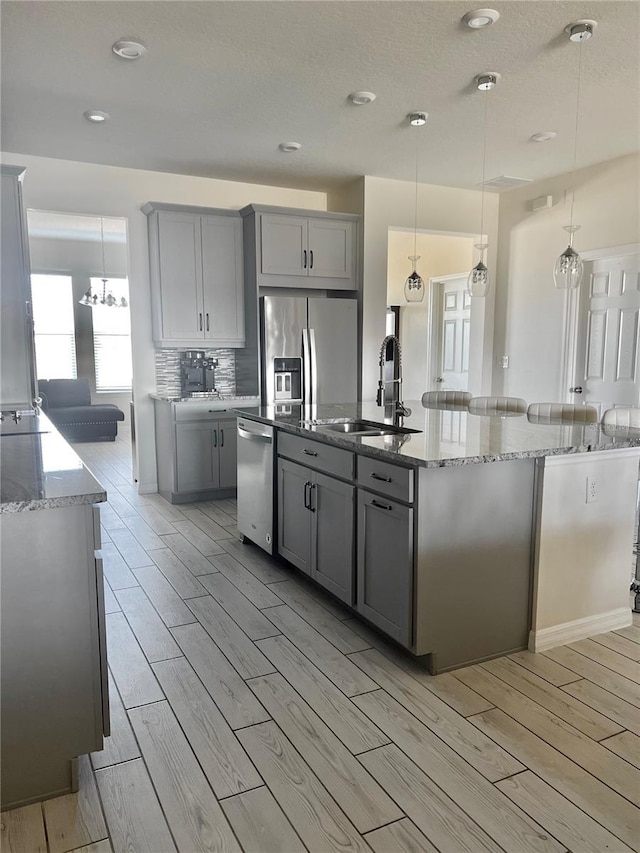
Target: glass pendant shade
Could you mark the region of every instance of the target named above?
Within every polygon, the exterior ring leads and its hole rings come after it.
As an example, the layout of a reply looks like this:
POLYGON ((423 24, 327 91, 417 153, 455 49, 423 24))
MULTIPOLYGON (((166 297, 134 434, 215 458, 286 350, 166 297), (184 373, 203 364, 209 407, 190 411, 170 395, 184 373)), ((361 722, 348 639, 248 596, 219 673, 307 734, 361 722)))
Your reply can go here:
POLYGON ((423 280, 416 270, 416 263, 421 256, 410 256, 409 259, 413 265, 413 270, 406 280, 404 287, 404 293, 406 301, 414 303, 423 301, 425 289, 423 280))
POLYGON ((565 251, 560 255, 556 261, 553 272, 555 287, 560 290, 576 289, 580 285, 583 275, 583 262, 578 253, 569 245, 565 251))
POLYGON ((490 284, 490 280, 488 268, 481 260, 469 273, 467 284, 467 289, 471 297, 485 297, 488 292, 490 284))

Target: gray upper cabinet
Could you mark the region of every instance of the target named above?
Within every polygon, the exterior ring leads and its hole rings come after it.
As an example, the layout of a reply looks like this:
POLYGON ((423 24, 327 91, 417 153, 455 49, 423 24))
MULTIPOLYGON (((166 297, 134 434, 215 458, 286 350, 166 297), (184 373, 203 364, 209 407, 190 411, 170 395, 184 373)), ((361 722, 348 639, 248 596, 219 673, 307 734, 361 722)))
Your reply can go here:
POLYGON ((242 222, 237 211, 200 209, 149 203, 141 208, 148 218, 153 327, 154 340, 158 345, 170 347, 245 347, 244 297, 242 242, 242 222))
POLYGON ((349 214, 294 210, 253 205, 243 209, 245 245, 245 266, 248 274, 254 276, 258 286, 353 290, 357 288, 357 246, 359 217, 349 214))
POLYGON ((3 410, 16 410, 30 408, 33 404, 35 392, 33 341, 33 323, 31 313, 30 276, 27 235, 22 202, 22 178, 25 170, 21 167, 2 165, 1 170, 1 212, 0 219, 1 231, 0 242, 2 246, 0 280, 0 405, 3 410))

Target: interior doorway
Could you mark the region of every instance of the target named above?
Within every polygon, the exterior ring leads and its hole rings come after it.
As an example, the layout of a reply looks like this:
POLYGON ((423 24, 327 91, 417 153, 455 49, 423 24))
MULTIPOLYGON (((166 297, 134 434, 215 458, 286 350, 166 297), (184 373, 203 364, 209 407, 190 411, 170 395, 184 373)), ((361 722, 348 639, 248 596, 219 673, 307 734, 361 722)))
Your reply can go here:
POLYGON ((430 281, 430 342, 426 381, 426 390, 446 390, 467 391, 469 387, 470 336, 471 328, 471 298, 467 289, 467 273, 439 277, 430 281))
POLYGON ((578 291, 567 294, 567 319, 565 329, 565 369, 563 373, 563 393, 560 398, 573 403, 585 403, 598 409, 600 417, 608 408, 640 405, 640 246, 632 245, 583 253, 585 268, 582 284, 578 291))

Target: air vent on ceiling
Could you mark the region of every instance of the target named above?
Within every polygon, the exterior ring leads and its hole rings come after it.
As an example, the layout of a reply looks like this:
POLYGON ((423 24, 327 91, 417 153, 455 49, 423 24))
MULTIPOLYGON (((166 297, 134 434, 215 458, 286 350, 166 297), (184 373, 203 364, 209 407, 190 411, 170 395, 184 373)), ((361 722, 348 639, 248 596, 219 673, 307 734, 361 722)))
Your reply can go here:
POLYGON ((504 175, 491 179, 487 180, 479 186, 483 186, 487 189, 502 190, 511 189, 532 182, 532 179, 509 176, 504 175))

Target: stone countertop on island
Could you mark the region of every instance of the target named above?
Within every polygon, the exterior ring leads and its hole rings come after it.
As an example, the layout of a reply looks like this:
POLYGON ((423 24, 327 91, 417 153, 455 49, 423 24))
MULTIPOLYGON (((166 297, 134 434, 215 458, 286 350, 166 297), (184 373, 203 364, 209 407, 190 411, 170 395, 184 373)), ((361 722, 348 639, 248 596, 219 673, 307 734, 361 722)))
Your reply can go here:
POLYGON ((59 432, 51 424, 49 432, 35 434, 7 435, 0 438, 0 513, 12 513, 103 502, 107 499, 106 491, 59 432))
POLYGON ((234 407, 238 404, 245 405, 249 405, 259 402, 259 397, 254 395, 226 397, 215 394, 205 394, 193 397, 183 397, 158 393, 149 393, 151 399, 163 402, 174 403, 219 403, 227 406, 234 407))
POLYGON ((640 446, 640 430, 563 423, 545 424, 528 422, 526 415, 489 416, 472 414, 467 409, 425 409, 418 401, 407 401, 413 413, 404 419, 403 426, 416 431, 408 434, 383 436, 361 436, 336 433, 312 422, 360 418, 379 423, 384 422, 383 409, 374 403, 304 406, 273 406, 235 409, 238 415, 274 426, 285 431, 299 434, 367 455, 410 466, 432 468, 601 451, 640 446))

